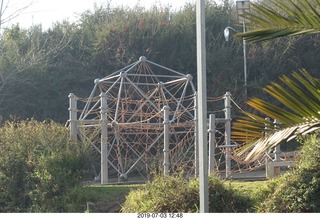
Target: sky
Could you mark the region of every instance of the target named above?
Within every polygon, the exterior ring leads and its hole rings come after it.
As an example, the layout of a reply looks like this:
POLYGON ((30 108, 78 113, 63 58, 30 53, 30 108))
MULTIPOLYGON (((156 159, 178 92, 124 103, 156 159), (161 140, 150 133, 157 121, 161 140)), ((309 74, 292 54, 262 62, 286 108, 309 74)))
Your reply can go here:
POLYGON ((41 24, 44 29, 51 27, 52 23, 66 19, 70 21, 77 21, 77 15, 87 10, 92 10, 95 3, 98 5, 106 5, 109 1, 112 6, 117 6, 122 5, 132 7, 138 4, 147 8, 155 4, 160 5, 169 5, 173 7, 171 8, 178 9, 186 3, 193 3, 197 0, 3 0, 4 2, 3 7, 6 8, 5 12, 3 13, 2 20, 9 16, 13 14, 20 9, 27 7, 18 14, 20 15, 1 26, 3 27, 17 23, 22 27, 27 28, 33 25, 41 24))

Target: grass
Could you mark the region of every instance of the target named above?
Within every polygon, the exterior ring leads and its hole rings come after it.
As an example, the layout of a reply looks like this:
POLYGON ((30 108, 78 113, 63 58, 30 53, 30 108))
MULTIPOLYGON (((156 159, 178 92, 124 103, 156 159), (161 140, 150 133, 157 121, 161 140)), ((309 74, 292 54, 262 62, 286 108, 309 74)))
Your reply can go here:
POLYGON ((142 185, 91 185, 87 186, 84 186, 76 188, 70 193, 70 197, 68 201, 70 206, 69 208, 71 212, 88 212, 88 202, 89 204, 89 212, 110 212, 115 213, 119 212, 121 208, 121 204, 124 203, 126 195, 133 189, 140 188, 138 187, 142 185))
POLYGON ((239 191, 249 194, 252 194, 252 192, 256 192, 257 190, 264 189, 267 187, 267 182, 269 181, 227 181, 224 183, 229 183, 231 186, 239 191))
MULTIPOLYGON (((130 191, 143 187, 145 185, 101 185, 97 184, 97 185, 84 186, 76 189, 73 192, 73 199, 74 205, 78 206, 74 210, 74 212, 87 212, 87 203, 91 203, 89 206, 89 212, 111 212, 113 213, 120 212, 121 206, 124 202, 126 197, 130 191)), ((224 181, 229 185, 241 193, 245 194, 249 196, 258 202, 259 202, 259 194, 267 189, 267 181, 224 181)), ((252 210, 250 211, 254 211, 254 205, 252 210)))
POLYGON ((224 183, 229 183, 229 185, 240 193, 245 195, 250 198, 253 201, 254 205, 249 209, 249 212, 256 212, 257 207, 263 202, 266 194, 268 194, 268 190, 269 190, 268 186, 269 180, 264 180, 266 181, 227 181, 224 183))

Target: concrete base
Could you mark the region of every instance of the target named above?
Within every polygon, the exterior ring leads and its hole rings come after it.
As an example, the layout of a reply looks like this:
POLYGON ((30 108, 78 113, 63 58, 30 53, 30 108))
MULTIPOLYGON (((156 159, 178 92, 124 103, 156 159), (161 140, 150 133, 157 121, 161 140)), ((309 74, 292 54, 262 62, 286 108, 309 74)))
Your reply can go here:
POLYGON ((280 168, 283 167, 291 168, 292 167, 296 164, 295 163, 294 161, 271 161, 266 163, 266 178, 272 178, 276 177, 280 175, 280 168))

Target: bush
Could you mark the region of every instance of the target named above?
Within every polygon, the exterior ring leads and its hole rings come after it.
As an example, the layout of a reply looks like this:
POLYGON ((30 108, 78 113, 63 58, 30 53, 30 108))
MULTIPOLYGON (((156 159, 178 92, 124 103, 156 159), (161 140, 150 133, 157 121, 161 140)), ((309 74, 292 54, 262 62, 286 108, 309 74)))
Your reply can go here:
MULTIPOLYGON (((131 191, 126 198, 124 205, 121 212, 188 212, 199 212, 199 183, 198 179, 193 179, 189 181, 186 181, 181 177, 176 176, 164 177, 157 176, 152 182, 147 183, 145 187, 141 189, 131 191)), ((216 176, 214 175, 209 177, 209 212, 246 212, 251 205, 250 199, 242 195, 228 186, 216 176)))
POLYGON ((0 212, 60 212, 66 210, 62 200, 64 195, 72 188, 80 183, 86 175, 88 170, 89 156, 87 151, 80 145, 70 140, 68 129, 62 125, 52 122, 38 122, 34 120, 15 122, 7 122, 0 130, 0 212))
POLYGON ((295 168, 290 172, 281 177, 276 180, 271 182, 269 186, 271 192, 266 197, 265 201, 258 207, 258 212, 296 212, 294 213, 303 212, 320 212, 320 157, 319 132, 300 139, 303 145, 295 168))

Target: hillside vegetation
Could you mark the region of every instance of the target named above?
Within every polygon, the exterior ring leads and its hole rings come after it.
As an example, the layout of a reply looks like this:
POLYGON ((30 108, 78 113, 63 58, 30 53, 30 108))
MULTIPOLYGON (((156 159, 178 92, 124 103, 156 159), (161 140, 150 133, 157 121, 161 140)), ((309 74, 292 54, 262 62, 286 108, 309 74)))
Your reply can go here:
MULTIPOLYGON (((173 11, 168 7, 155 6, 149 10, 139 7, 132 8, 101 6, 96 6, 93 11, 87 11, 79 15, 78 21, 73 23, 67 21, 54 24, 49 30, 43 30, 41 26, 35 26, 25 29, 15 25, 2 31, 0 37, 0 104, 1 116, 6 120, 11 114, 21 119, 34 118, 40 121, 47 119, 52 119, 59 122, 65 123, 68 118, 68 94, 72 92, 78 96, 85 97, 89 96, 94 84, 94 79, 101 78, 138 60, 140 56, 146 56, 149 60, 186 74, 192 74, 196 81, 196 17, 195 4, 186 4, 181 10, 173 11)), ((237 23, 235 6, 226 1, 222 4, 217 4, 213 1, 208 1, 206 12, 207 57, 207 72, 208 96, 220 96, 230 91, 237 103, 244 106, 243 49, 242 41, 231 38, 227 43, 223 36, 223 31, 226 26, 232 26, 239 31, 243 30, 237 23)), ((288 74, 302 66, 311 73, 320 71, 316 58, 318 53, 320 41, 316 35, 296 38, 279 39, 274 41, 247 45, 248 89, 248 96, 262 96, 261 88, 271 81, 275 80, 279 75, 288 74)))
MULTIPOLYGON (((44 31, 41 26, 33 26, 27 29, 20 28, 18 24, 2 30, 0 37, 0 130, 0 212, 83 212, 88 201, 99 202, 101 189, 84 187, 83 183, 94 178, 91 174, 92 162, 99 160, 92 147, 70 139, 68 128, 63 125, 68 119, 68 94, 72 92, 78 96, 87 97, 92 89, 94 79, 103 77, 145 56, 152 61, 185 74, 192 74, 196 80, 196 17, 195 4, 186 4, 181 10, 171 11, 170 7, 161 7, 155 6, 149 10, 139 7, 131 8, 103 6, 96 6, 94 10, 81 13, 77 22, 72 23, 67 21, 54 24, 52 28, 44 31)), ((319 132, 302 138, 302 149, 298 164, 293 171, 277 179, 267 182, 268 186, 258 191, 252 192, 248 189, 240 190, 212 175, 210 179, 210 212, 319 212, 320 206, 317 200, 319 196, 319 132)), ((236 20, 235 6, 227 1, 219 5, 212 0, 207 3, 206 14, 207 64, 208 96, 221 96, 227 91, 231 92, 235 101, 243 107, 245 100, 244 94, 242 41, 234 39, 226 42, 222 32, 227 25, 242 31, 236 20)), ((277 79, 281 74, 289 74, 303 66, 312 75, 317 75, 320 69, 317 60, 320 41, 318 35, 289 38, 247 45, 248 81, 248 96, 263 96, 262 87, 277 79)), ((123 212, 199 212, 199 184, 197 179, 186 180, 175 176, 167 178, 159 177, 145 186, 129 193, 122 209, 123 212)), ((118 190, 121 195, 128 194, 128 188, 118 190)))

